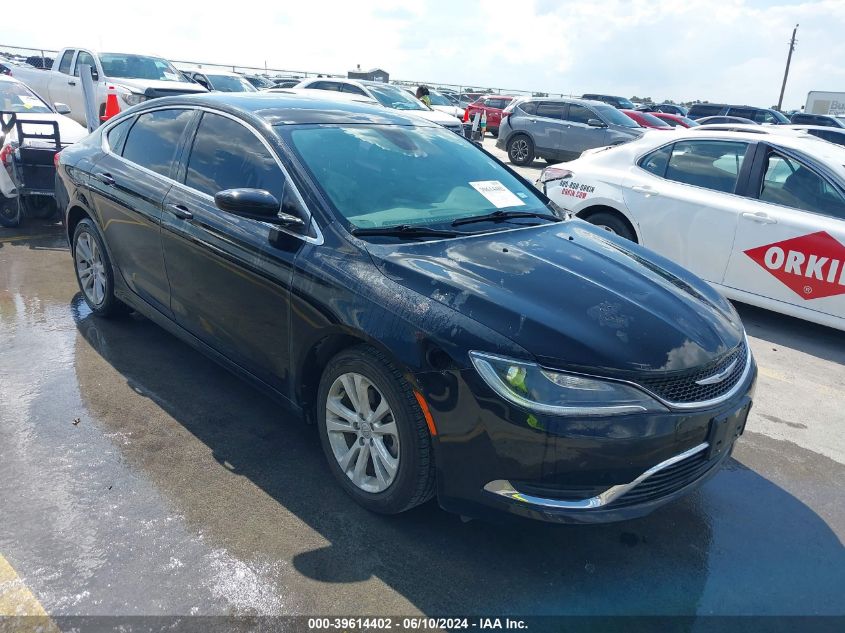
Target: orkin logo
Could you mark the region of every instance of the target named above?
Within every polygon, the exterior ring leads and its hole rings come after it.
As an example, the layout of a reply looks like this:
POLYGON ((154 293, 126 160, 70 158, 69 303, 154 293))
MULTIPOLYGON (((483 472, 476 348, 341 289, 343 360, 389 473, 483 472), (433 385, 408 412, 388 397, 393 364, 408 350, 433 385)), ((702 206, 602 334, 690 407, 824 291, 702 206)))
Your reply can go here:
POLYGON ((801 297, 807 300, 845 294, 845 246, 826 232, 821 231, 743 251, 753 260, 801 297))

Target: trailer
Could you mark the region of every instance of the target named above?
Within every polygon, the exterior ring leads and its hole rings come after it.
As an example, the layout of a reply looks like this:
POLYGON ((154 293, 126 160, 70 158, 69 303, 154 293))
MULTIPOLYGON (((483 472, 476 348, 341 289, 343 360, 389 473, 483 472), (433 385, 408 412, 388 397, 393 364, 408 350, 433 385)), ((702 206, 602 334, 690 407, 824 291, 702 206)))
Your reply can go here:
POLYGON ((804 109, 804 112, 808 114, 818 114, 842 117, 845 117, 845 92, 809 91, 804 109))

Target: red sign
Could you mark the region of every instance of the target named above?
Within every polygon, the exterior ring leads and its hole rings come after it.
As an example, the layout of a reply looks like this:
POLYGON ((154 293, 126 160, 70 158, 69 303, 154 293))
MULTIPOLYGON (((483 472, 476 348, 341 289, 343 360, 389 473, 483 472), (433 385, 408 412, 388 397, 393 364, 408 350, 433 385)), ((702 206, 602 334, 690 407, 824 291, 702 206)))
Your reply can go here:
POLYGON ((758 247, 743 251, 753 260, 804 299, 813 299, 845 294, 845 246, 826 232, 822 231, 758 247))

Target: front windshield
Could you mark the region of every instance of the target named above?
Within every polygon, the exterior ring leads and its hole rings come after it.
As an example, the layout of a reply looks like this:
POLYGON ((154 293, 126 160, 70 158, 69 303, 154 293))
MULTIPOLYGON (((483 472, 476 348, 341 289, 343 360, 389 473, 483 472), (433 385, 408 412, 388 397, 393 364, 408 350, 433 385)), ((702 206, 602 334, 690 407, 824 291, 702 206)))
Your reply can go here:
POLYGON ((381 105, 390 108, 400 110, 427 110, 426 106, 412 95, 401 89, 388 85, 378 85, 368 84, 367 88, 381 105))
POLYGON ((430 100, 432 105, 445 106, 453 106, 452 102, 443 95, 430 89, 429 94, 430 100))
POLYGON ((206 74, 212 86, 213 90, 224 92, 252 92, 257 90, 253 85, 241 77, 225 75, 206 74))
POLYGON ((623 113, 612 106, 595 104, 591 106, 594 110, 600 114, 606 123, 624 127, 635 128, 641 127, 638 123, 623 113))
POLYGON ((170 81, 184 81, 180 72, 165 59, 154 57, 129 54, 101 53, 100 59, 104 74, 108 77, 119 78, 170 81))
POLYGON ((625 98, 620 97, 617 101, 620 108, 627 109, 635 109, 635 104, 631 101, 625 98))
POLYGON ((484 152, 452 132, 439 127, 347 125, 337 126, 277 127, 278 131, 285 136, 339 214, 356 229, 400 225, 446 228, 456 219, 484 215, 500 210, 527 211, 549 214, 548 209, 530 186, 525 185, 484 152))
POLYGON ((0 84, 0 112, 9 113, 50 113, 52 111, 48 105, 26 86, 20 83, 11 81, 2 81, 0 84))

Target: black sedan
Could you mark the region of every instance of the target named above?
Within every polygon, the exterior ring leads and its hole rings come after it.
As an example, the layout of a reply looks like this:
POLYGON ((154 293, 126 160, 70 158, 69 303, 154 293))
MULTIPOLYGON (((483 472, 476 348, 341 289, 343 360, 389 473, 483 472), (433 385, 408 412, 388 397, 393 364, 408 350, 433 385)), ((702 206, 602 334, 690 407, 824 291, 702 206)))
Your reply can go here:
POLYGON ((358 504, 377 512, 397 514, 436 496, 444 508, 474 517, 493 509, 554 521, 609 521, 638 516, 686 493, 714 473, 727 458, 749 412, 756 370, 740 319, 727 300, 685 270, 639 246, 562 214, 526 181, 469 141, 416 117, 360 103, 286 94, 239 94, 163 98, 129 109, 59 156, 59 194, 76 274, 87 305, 103 318, 133 308, 271 394, 317 427, 331 472, 358 504))

